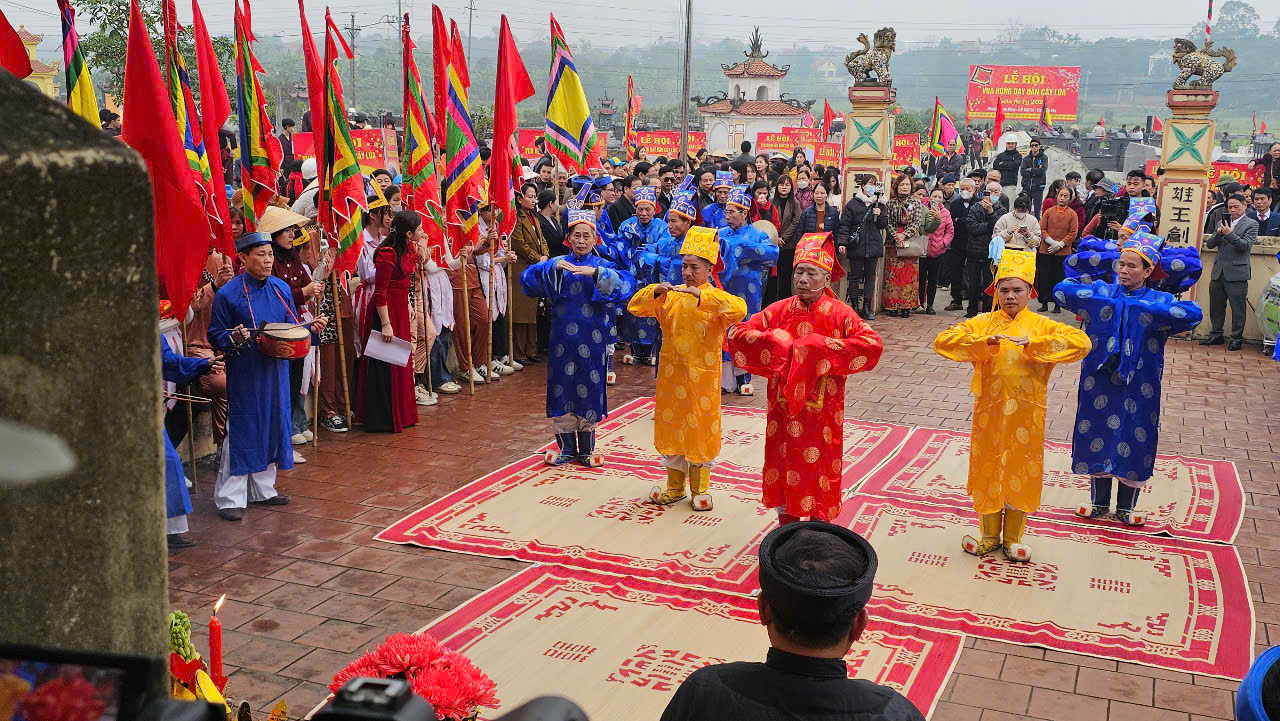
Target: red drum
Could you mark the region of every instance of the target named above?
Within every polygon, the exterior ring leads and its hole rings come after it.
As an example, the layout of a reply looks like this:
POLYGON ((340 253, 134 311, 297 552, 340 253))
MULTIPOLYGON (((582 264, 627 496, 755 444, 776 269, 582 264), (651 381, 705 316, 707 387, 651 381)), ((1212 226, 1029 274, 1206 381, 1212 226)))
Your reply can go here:
POLYGON ((303 358, 309 353, 311 341, 311 334, 308 327, 285 323, 265 323, 257 337, 257 341, 260 352, 269 356, 282 359, 290 359, 303 358))

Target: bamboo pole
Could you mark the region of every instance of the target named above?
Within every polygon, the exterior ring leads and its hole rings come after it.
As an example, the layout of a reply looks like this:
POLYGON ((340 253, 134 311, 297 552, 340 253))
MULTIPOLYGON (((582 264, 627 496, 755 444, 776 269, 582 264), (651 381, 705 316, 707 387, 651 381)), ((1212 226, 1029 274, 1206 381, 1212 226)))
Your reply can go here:
POLYGON ((342 377, 346 422, 349 430, 353 422, 353 415, 350 398, 349 377, 345 356, 345 345, 343 337, 341 314, 341 288, 335 271, 331 270, 331 279, 333 284, 336 327, 338 338, 338 346, 340 370, 342 377))
MULTIPOLYGON (((486 301, 487 320, 489 329, 488 338, 486 376, 491 383, 496 372, 494 368, 493 341, 494 314, 496 290, 496 262, 497 244, 490 241, 488 250, 490 259, 488 272, 489 276, 489 292, 486 301)), ((494 220, 495 226, 491 226, 491 231, 495 228, 498 221, 496 216, 494 220)))
POLYGON ((513 300, 514 286, 512 263, 506 264, 507 280, 507 285, 508 305, 506 314, 508 329, 508 349, 512 362, 515 363, 513 311, 513 300))
POLYGON ((460 252, 459 257, 461 263, 460 270, 462 278, 462 295, 464 307, 462 336, 466 343, 465 357, 466 365, 471 367, 467 375, 469 394, 474 396, 474 379, 476 370, 472 358, 472 340, 470 334, 470 302, 467 278, 467 263, 471 261, 466 254, 460 252))
MULTIPOLYGON (((191 465, 191 471, 192 491, 198 494, 198 478, 196 466, 195 429, 194 427, 192 403, 187 400, 186 407, 188 426, 188 431, 189 453, 191 465)), ((187 348, 188 325, 185 319, 182 324, 183 355, 186 356, 187 348)))

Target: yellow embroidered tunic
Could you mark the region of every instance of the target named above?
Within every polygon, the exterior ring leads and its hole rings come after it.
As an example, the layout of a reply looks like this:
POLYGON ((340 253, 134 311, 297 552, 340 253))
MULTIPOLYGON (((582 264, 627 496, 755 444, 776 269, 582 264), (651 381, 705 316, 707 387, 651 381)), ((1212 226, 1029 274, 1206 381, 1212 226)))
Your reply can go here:
POLYGON ((1092 347, 1085 332, 1024 309, 1012 319, 1002 310, 981 314, 940 333, 933 342, 936 352, 949 359, 974 364, 975 374, 970 388, 975 396, 969 465, 968 488, 977 514, 997 513, 1007 505, 1030 514, 1040 505, 1043 470, 1043 449, 1047 384, 1054 365, 1082 360, 1092 347), (1030 342, 1025 348, 1003 339, 997 347, 986 342, 991 335, 1026 336, 1030 342))
POLYGON ((656 396, 655 445, 658 452, 665 455, 683 455, 690 464, 697 465, 712 462, 721 450, 720 380, 722 343, 727 329, 746 315, 746 305, 743 299, 705 283, 700 287, 701 299, 685 293, 669 291, 658 298, 653 297, 656 285, 647 286, 635 293, 628 305, 628 311, 636 317, 656 317, 663 331, 656 396))

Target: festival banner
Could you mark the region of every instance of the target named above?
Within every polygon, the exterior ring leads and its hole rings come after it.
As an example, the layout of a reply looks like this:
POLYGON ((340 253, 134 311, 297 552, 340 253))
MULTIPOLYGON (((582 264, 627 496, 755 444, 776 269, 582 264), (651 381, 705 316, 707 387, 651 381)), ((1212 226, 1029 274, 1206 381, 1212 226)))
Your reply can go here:
POLYGON ((1055 122, 1076 122, 1081 76, 1081 67, 980 65, 971 65, 966 104, 966 122, 982 119, 995 119, 997 99, 1002 99, 1006 119, 1038 120, 1046 109, 1055 122))
MULTIPOLYGON (((394 175, 399 173, 400 163, 397 156, 388 157, 385 149, 396 142, 394 131, 389 128, 382 129, 370 128, 368 129, 351 129, 351 136, 363 174, 367 175, 375 169, 384 168, 390 171, 394 175)), ((293 136, 294 156, 299 159, 315 157, 313 135, 309 132, 296 132, 293 136)))
POLYGON ((909 134, 895 135, 893 143, 894 159, 894 168, 901 168, 909 165, 919 167, 921 162, 920 134, 909 134))
POLYGON ((534 142, 545 134, 545 129, 540 127, 538 128, 519 128, 517 131, 517 142, 521 155, 532 163, 538 159, 541 155, 534 142))
POLYGON ((814 144, 814 155, 813 162, 828 167, 834 167, 841 168, 843 165, 843 156, 841 152, 841 144, 833 142, 819 142, 814 144))
MULTIPOLYGON (((755 153, 767 153, 780 152, 790 157, 796 147, 811 146, 813 142, 802 137, 796 133, 783 131, 784 132, 761 132, 757 134, 755 153)), ((810 129, 803 129, 806 133, 810 129)))
MULTIPOLYGON (((649 158, 655 158, 659 156, 670 158, 678 157, 680 145, 680 131, 635 131, 633 135, 639 148, 645 151, 649 158)), ((693 154, 706 146, 706 132, 690 132, 689 137, 688 153, 693 154)))
MULTIPOLYGON (((1233 181, 1255 187, 1261 186, 1264 174, 1264 168, 1260 163, 1251 168, 1246 163, 1213 162, 1205 172, 1205 177, 1211 188, 1224 181, 1233 181)), ((1160 166, 1158 160, 1147 160, 1144 172, 1155 178, 1160 166)))
POLYGON ((823 131, 821 127, 783 127, 781 132, 793 134, 804 142, 819 143, 824 141, 823 131))

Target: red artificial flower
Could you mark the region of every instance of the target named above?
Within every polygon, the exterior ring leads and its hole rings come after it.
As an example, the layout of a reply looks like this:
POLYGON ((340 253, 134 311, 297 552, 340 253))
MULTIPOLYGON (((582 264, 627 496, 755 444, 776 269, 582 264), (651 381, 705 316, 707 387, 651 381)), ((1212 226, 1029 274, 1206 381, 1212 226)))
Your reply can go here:
POLYGON ((105 711, 105 704, 100 700, 93 684, 81 677, 69 681, 57 678, 48 681, 29 693, 22 699, 20 709, 23 718, 45 721, 97 721, 105 711))
POLYGON ((335 694, 347 680, 358 677, 403 678, 409 681, 412 691, 430 703, 440 720, 474 718, 478 706, 497 707, 496 685, 465 656, 442 645, 435 639, 427 635, 396 634, 388 637, 372 651, 357 659, 335 675, 329 689, 335 694))

